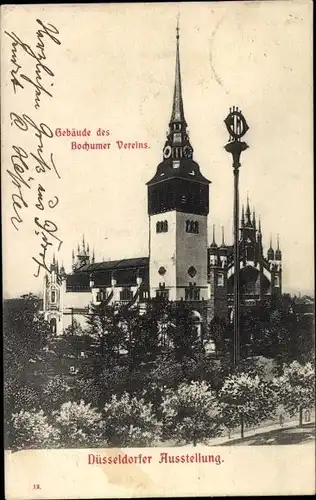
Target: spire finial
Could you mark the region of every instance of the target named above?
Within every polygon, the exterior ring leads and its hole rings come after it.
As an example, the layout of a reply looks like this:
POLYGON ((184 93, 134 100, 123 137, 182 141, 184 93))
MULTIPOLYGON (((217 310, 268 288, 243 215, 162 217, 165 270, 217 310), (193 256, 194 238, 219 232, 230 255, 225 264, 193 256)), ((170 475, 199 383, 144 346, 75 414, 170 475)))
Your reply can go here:
POLYGON ((215 224, 213 224, 213 239, 212 243, 215 244, 216 244, 215 239, 215 224))
POLYGON ((270 233, 270 249, 272 249, 272 233, 270 233))
POLYGON ((177 15, 177 19, 176 34, 177 32, 176 37, 176 39, 179 40, 179 30, 180 32, 179 23, 180 14, 179 11, 177 15))
POLYGON ((177 122, 181 122, 186 124, 184 116, 182 93, 181 77, 180 66, 179 43, 179 30, 180 32, 179 23, 179 16, 177 17, 176 36, 176 60, 175 81, 173 101, 173 106, 171 118, 170 123, 177 122))
POLYGON ((261 218, 259 214, 259 218, 258 229, 259 233, 261 233, 261 218))
POLYGON ((279 232, 277 235, 277 250, 281 250, 279 248, 279 232))
POLYGON ((85 249, 85 239, 83 234, 82 241, 82 247, 84 251, 85 249))

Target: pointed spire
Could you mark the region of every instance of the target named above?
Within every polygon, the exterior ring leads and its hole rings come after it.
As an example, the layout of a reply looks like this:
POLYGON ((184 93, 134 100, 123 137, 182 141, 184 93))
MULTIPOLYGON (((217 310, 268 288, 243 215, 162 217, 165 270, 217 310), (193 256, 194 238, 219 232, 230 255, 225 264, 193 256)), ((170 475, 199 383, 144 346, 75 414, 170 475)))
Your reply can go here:
POLYGON ((249 196, 247 192, 247 197, 246 214, 246 225, 251 225, 251 213, 250 211, 249 196))
POLYGON ((72 249, 72 259, 73 261, 75 257, 74 250, 75 249, 72 249))
POLYGON ((225 241, 224 230, 224 226, 221 227, 222 233, 222 241, 221 245, 222 247, 226 247, 225 241))
POLYGON ((277 250, 275 252, 275 260, 280 261, 282 260, 282 253, 280 249, 279 242, 279 234, 277 234, 277 250))
POLYGON ((245 223, 245 217, 244 208, 244 204, 242 204, 242 209, 241 222, 241 226, 244 227, 245 223))
POLYGON ((92 261, 93 265, 95 262, 95 250, 93 247, 92 261))
POLYGON ((256 229, 256 219, 255 210, 253 210, 253 214, 252 223, 254 229, 256 229))
POLYGON ((268 260, 274 260, 274 251, 272 245, 272 236, 270 233, 270 246, 268 250, 267 255, 268 260))
POLYGON ((80 252, 80 247, 78 242, 77 249, 79 255, 80 252))
POLYGON ((89 255, 89 242, 87 245, 87 252, 89 255))
POLYGON ((181 74, 180 67, 179 41, 179 30, 180 32, 179 23, 179 16, 177 20, 176 35, 176 61, 175 78, 175 82, 173 100, 173 104, 172 113, 170 121, 170 124, 174 122, 179 122, 186 123, 184 116, 183 102, 182 93, 181 74))
POLYGON ((259 214, 259 219, 258 230, 260 234, 262 233, 261 228, 261 218, 259 214))
POLYGON ((82 241, 82 248, 84 252, 85 250, 85 239, 83 234, 82 241))
POLYGON ((213 239, 211 245, 212 248, 217 248, 217 245, 215 239, 215 225, 213 225, 213 232, 212 230, 213 235, 213 239))

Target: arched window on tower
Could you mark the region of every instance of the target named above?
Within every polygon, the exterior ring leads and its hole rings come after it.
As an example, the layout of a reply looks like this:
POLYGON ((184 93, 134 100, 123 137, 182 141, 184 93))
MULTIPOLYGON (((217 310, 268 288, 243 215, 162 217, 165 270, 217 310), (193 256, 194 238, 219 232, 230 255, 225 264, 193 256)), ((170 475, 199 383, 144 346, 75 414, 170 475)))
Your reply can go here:
POLYGON ((224 286, 224 275, 223 273, 219 273, 217 279, 217 286, 222 287, 224 286))
POLYGON ((50 323, 50 330, 52 334, 55 334, 57 329, 57 323, 56 318, 51 318, 50 323))
POLYGON ((156 226, 156 232, 159 233, 160 231, 160 223, 161 222, 157 221, 156 226))
POLYGON ((51 302, 54 303, 56 302, 56 292, 57 291, 53 290, 51 292, 51 302))
POLYGON ((199 222, 197 221, 195 221, 194 226, 194 231, 197 235, 199 232, 199 222))
POLYGON ((163 230, 164 232, 168 232, 168 222, 166 219, 163 223, 163 230))

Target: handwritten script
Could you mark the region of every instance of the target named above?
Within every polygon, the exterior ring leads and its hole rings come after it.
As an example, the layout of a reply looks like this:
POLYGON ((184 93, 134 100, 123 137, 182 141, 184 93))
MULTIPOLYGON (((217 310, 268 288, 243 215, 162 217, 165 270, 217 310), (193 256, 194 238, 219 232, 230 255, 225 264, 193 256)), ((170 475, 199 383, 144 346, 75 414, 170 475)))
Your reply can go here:
MULTIPOLYGON (((53 250, 56 246, 58 251, 63 243, 58 233, 58 228, 54 220, 54 209, 59 205, 59 197, 54 193, 50 193, 51 175, 61 178, 51 148, 52 139, 54 135, 49 125, 35 116, 40 108, 43 95, 53 99, 52 88, 54 84, 50 79, 55 76, 47 61, 47 55, 45 43, 60 45, 58 28, 49 23, 45 23, 39 19, 35 19, 39 28, 36 32, 36 45, 34 49, 14 32, 4 32, 12 40, 10 61, 12 65, 10 72, 13 94, 24 91, 30 86, 35 88, 35 96, 31 105, 35 110, 33 114, 10 112, 10 123, 16 132, 16 143, 12 144, 10 160, 10 166, 6 171, 11 181, 13 190, 11 195, 12 209, 10 221, 17 232, 23 223, 26 214, 30 214, 34 225, 34 233, 39 239, 39 251, 32 258, 36 266, 34 276, 39 277, 42 271, 51 273, 48 263, 48 249, 53 250), (34 61, 34 76, 27 73, 19 56, 24 60, 28 70, 33 67, 30 61, 34 61)), ((25 106, 28 106, 26 91, 25 98, 25 106)))

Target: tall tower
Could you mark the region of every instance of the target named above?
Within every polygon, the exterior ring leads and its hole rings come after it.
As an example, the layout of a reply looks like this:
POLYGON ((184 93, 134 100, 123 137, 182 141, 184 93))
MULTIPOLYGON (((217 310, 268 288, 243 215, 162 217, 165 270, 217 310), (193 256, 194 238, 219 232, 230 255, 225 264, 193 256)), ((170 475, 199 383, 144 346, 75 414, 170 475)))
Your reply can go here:
POLYGON ((51 333, 58 334, 62 332, 63 324, 63 281, 66 274, 63 264, 60 269, 54 255, 50 268, 50 272, 46 274, 44 279, 43 302, 44 319, 49 322, 51 333))
POLYGON ((166 141, 163 150, 163 161, 159 164, 155 176, 147 183, 148 189, 148 208, 150 239, 149 246, 150 268, 150 289, 151 297, 162 295, 172 300, 199 300, 208 298, 207 271, 207 218, 209 211, 209 181, 201 174, 199 166, 193 159, 193 149, 190 143, 184 114, 181 79, 179 48, 179 28, 177 25, 175 82, 171 117, 166 141))

